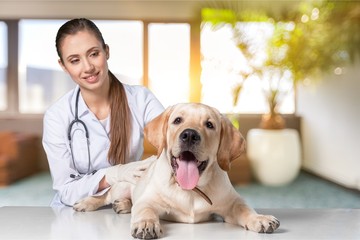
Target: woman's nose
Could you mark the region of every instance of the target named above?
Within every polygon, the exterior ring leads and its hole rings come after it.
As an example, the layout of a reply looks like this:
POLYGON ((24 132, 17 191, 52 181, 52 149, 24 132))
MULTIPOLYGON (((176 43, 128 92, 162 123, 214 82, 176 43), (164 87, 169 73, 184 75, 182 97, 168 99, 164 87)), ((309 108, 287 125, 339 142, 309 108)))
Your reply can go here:
POLYGON ((85 72, 92 72, 94 70, 94 66, 91 61, 90 61, 86 59, 86 60, 83 61, 84 65, 84 68, 85 72))

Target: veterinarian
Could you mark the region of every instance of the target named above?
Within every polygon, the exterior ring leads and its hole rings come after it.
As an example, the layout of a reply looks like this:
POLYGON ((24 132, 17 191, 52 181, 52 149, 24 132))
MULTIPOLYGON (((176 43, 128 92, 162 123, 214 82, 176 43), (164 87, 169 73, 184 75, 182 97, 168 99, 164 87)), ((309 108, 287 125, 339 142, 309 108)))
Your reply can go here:
POLYGON ((148 161, 140 161, 143 151, 143 129, 146 124, 165 110, 162 105, 150 91, 142 86, 132 86, 121 83, 109 69, 107 61, 110 55, 109 46, 105 43, 100 31, 94 23, 87 19, 73 19, 61 26, 56 37, 56 48, 59 58, 59 63, 63 70, 68 73, 77 86, 62 97, 46 111, 44 117, 43 144, 47 157, 53 182, 53 188, 56 193, 50 206, 71 206, 77 201, 87 196, 101 195, 107 191, 111 185, 118 181, 127 181, 135 184, 137 179, 149 165, 148 161))

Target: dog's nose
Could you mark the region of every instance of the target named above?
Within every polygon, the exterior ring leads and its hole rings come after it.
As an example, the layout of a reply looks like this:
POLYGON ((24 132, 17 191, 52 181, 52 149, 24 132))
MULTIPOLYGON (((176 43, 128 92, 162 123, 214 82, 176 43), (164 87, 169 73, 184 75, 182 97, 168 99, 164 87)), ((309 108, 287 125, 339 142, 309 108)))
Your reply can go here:
POLYGON ((192 145, 197 143, 200 142, 201 138, 198 132, 192 129, 185 129, 180 135, 180 140, 184 143, 188 143, 186 144, 192 145))

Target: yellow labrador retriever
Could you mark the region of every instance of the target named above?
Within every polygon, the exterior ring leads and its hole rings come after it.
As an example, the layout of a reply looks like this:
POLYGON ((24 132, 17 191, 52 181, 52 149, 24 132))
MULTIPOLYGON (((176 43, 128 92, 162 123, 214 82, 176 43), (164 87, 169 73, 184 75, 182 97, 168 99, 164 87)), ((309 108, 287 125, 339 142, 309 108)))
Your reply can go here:
POLYGON ((106 204, 113 203, 114 210, 119 213, 131 212, 131 233, 133 237, 143 239, 158 238, 163 234, 159 219, 188 223, 195 223, 210 220, 214 214, 222 217, 225 222, 242 226, 246 229, 261 233, 271 233, 279 227, 280 223, 275 217, 268 215, 260 215, 247 205, 231 185, 227 172, 230 167, 230 162, 235 159, 244 151, 245 142, 240 132, 233 127, 230 121, 215 109, 202 104, 192 103, 178 104, 167 109, 145 127, 145 134, 148 139, 158 150, 158 157, 147 160, 153 162, 135 186, 131 188, 130 194, 123 194, 125 189, 129 189, 129 184, 120 183, 113 186, 106 196, 96 198, 92 197, 84 199, 74 206, 74 210, 81 211, 94 210, 106 204))

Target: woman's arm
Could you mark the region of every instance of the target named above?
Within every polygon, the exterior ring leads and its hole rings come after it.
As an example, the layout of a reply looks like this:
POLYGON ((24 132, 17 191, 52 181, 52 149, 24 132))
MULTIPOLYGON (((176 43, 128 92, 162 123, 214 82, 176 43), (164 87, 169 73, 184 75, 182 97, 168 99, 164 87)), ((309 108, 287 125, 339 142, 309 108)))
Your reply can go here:
POLYGON ((43 141, 43 146, 46 153, 52 178, 53 182, 53 188, 60 197, 61 202, 66 205, 72 205, 77 201, 87 196, 100 192, 100 189, 104 190, 107 186, 100 182, 104 177, 107 168, 101 169, 94 173, 87 174, 79 178, 72 178, 71 175, 77 176, 78 172, 73 168, 72 160, 67 138, 68 117, 69 113, 64 110, 64 105, 69 104, 68 101, 54 106, 46 112, 44 118, 43 141))

